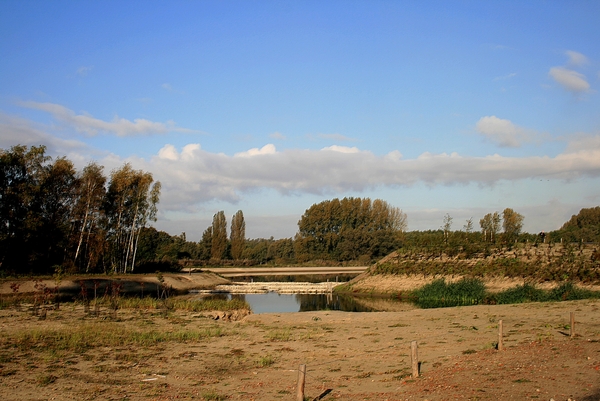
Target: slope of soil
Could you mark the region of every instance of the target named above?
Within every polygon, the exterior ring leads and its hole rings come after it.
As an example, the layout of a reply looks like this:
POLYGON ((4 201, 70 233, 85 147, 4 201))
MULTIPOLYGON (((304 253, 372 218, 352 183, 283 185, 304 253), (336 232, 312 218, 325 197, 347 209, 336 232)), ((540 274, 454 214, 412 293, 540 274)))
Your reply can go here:
MULTIPOLYGON (((98 285, 99 295, 103 294, 105 286, 112 281, 118 282, 122 286, 121 293, 141 293, 142 289, 148 293, 156 290, 160 283, 156 274, 130 275, 98 276, 70 276, 60 281, 58 285, 62 294, 78 294, 81 290, 81 282, 83 282, 88 290, 93 291, 94 285, 98 285)), ((213 273, 206 272, 204 273, 182 274, 173 274, 167 273, 163 274, 164 281, 164 285, 169 286, 177 293, 185 293, 191 289, 207 289, 215 287, 217 285, 227 284, 231 282, 213 273)), ((41 286, 53 290, 57 284, 55 280, 50 279, 46 279, 35 281, 29 277, 25 279, 5 280, 0 283, 0 294, 9 294, 13 293, 11 285, 15 283, 19 284, 18 291, 19 294, 31 294, 37 291, 35 285, 41 286)))

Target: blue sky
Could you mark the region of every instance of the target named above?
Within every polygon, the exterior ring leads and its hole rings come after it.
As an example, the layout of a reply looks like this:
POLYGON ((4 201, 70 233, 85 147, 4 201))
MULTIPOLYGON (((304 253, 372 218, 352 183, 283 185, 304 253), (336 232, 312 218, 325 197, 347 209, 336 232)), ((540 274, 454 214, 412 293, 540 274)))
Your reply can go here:
POLYGON ((2 1, 0 13, 0 149, 18 144, 45 145, 52 156, 67 155, 80 169, 92 160, 104 165, 106 173, 126 162, 152 173, 163 185, 157 228, 198 240, 216 212, 223 209, 229 218, 240 208, 245 214, 248 237, 292 237, 297 231, 297 220, 310 205, 333 197, 357 196, 383 199, 407 212, 409 230, 438 229, 446 212, 454 218, 453 229, 460 229, 471 216, 476 223, 484 214, 510 207, 525 215, 525 231, 555 230, 580 209, 600 205, 600 1, 477 2, 473 1, 113 1, 2 1))

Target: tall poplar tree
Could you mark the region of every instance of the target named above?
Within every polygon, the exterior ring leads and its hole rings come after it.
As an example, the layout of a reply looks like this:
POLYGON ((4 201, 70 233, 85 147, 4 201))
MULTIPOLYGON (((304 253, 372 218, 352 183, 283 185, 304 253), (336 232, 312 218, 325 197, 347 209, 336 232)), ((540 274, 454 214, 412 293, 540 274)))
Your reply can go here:
POLYGON ((219 260, 224 259, 226 255, 227 247, 227 224, 225 215, 224 211, 220 211, 213 216, 212 229, 211 254, 211 258, 219 260))

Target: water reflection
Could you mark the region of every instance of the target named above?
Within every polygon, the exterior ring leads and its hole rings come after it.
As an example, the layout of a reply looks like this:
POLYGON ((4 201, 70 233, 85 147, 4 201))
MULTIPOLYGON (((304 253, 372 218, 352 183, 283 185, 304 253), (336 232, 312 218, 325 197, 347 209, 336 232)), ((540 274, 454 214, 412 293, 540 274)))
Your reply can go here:
POLYGON ((332 294, 279 294, 275 292, 260 294, 219 294, 211 295, 210 298, 215 299, 239 299, 248 302, 254 314, 268 313, 303 312, 325 310, 333 310, 351 312, 393 311, 413 309, 412 305, 391 299, 383 298, 376 298, 354 297, 346 295, 332 294))

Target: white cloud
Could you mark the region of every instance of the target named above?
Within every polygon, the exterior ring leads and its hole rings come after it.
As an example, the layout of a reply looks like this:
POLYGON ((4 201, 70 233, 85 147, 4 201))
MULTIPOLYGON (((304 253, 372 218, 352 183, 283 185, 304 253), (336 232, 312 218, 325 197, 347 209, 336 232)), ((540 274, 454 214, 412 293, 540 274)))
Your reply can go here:
POLYGON ((174 131, 183 132, 195 132, 188 129, 177 127, 173 121, 169 121, 165 123, 154 122, 144 119, 136 119, 132 121, 117 116, 111 121, 105 121, 98 119, 86 114, 77 114, 73 111, 59 104, 47 103, 42 103, 30 101, 18 103, 23 107, 44 111, 50 113, 55 119, 64 123, 72 127, 78 132, 90 135, 96 135, 101 132, 115 134, 122 137, 127 136, 157 134, 163 134, 174 131))
POLYGON ((8 149, 16 145, 35 146, 44 145, 47 149, 47 154, 53 155, 67 156, 76 166, 80 168, 86 165, 90 160, 105 157, 106 153, 92 149, 82 142, 70 139, 65 139, 52 135, 47 132, 47 127, 22 118, 9 115, 0 112, 0 149, 8 149))
POLYGON ((175 161, 179 159, 179 155, 176 149, 173 145, 169 144, 166 145, 158 151, 158 157, 162 159, 171 160, 175 161))
POLYGON ((525 142, 530 142, 536 139, 538 135, 535 131, 522 128, 516 125, 509 120, 497 118, 496 116, 487 116, 481 118, 476 125, 476 131, 489 140, 497 144, 502 147, 518 148, 525 142))
POLYGON ((272 144, 267 144, 260 149, 256 148, 251 149, 247 151, 238 153, 235 154, 234 157, 249 157, 263 155, 268 155, 277 154, 276 149, 274 145, 272 144))
POLYGON ((277 152, 271 144, 232 156, 207 152, 195 144, 187 145, 179 155, 171 145, 164 146, 153 159, 147 160, 140 159, 130 160, 136 167, 153 172, 154 176, 163 183, 163 195, 160 206, 168 211, 188 210, 196 205, 215 200, 235 202, 241 199, 244 193, 265 189, 273 189, 282 194, 321 194, 361 192, 382 187, 412 186, 420 182, 430 186, 465 184, 491 185, 504 180, 510 181, 541 177, 570 180, 585 177, 600 177, 600 135, 591 135, 581 138, 575 138, 566 151, 556 156, 505 157, 497 154, 480 157, 463 156, 457 153, 446 154, 425 152, 415 159, 404 159, 397 150, 381 157, 355 148, 316 150, 286 150, 277 152))
POLYGON ((171 84, 167 83, 164 83, 160 86, 164 89, 168 91, 173 91, 173 88, 171 84))
POLYGON ((349 154, 354 153, 358 153, 360 150, 356 147, 348 147, 342 146, 335 145, 327 147, 326 147, 321 150, 324 151, 331 151, 341 153, 345 153, 349 154))
POLYGON ((549 72, 549 76, 551 77, 566 90, 576 93, 581 92, 587 92, 590 88, 590 86, 586 79, 584 75, 575 71, 562 67, 552 67, 549 72))
POLYGON ((566 51, 566 54, 569 58, 569 64, 575 66, 581 66, 587 64, 589 62, 586 56, 578 52, 569 50, 570 51, 566 51))
MULTIPOLYGON (((424 152, 419 157, 407 159, 397 149, 381 156, 353 147, 331 147, 318 150, 288 149, 278 152, 272 143, 232 156, 204 151, 199 144, 192 143, 180 148, 167 144, 157 151, 156 155, 148 159, 132 156, 127 158, 95 151, 80 142, 62 140, 45 132, 47 127, 37 126, 32 122, 0 113, 0 147, 7 148, 18 143, 29 145, 48 144, 50 155, 65 155, 81 168, 91 160, 97 160, 108 172, 128 161, 136 168, 151 172, 163 185, 160 208, 162 215, 172 213, 188 216, 215 202, 236 203, 249 194, 264 190, 273 190, 284 196, 310 194, 320 196, 367 193, 385 188, 393 190, 402 187, 451 187, 457 185, 485 187, 532 179, 579 181, 590 179, 597 181, 600 177, 600 134, 581 134, 567 139, 566 150, 555 156, 506 157, 498 154, 476 157, 454 153, 440 153, 424 152)), ((511 122, 491 116, 484 121, 491 122, 485 129, 521 130, 511 122)))

